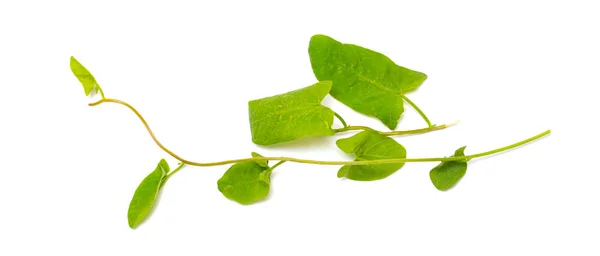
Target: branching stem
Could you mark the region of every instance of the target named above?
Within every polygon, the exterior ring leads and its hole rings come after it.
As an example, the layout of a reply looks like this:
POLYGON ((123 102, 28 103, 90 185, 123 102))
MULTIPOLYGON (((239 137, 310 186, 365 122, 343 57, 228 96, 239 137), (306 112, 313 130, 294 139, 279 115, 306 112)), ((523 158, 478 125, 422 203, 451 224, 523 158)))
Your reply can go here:
POLYGON ((164 186, 164 185, 169 178, 176 173, 182 169, 185 165, 184 163, 180 163, 178 167, 166 175, 166 176, 162 182, 160 186, 160 187, 164 186))
POLYGON ((100 93, 102 99, 106 99, 103 91, 101 87, 99 85, 97 88, 100 93))
MULTIPOLYGON (((449 124, 439 125, 435 125, 431 127, 411 130, 397 131, 383 132, 385 131, 376 131, 379 133, 386 136, 403 135, 421 134, 444 129, 457 124, 458 122, 459 121, 449 124)), ((374 130, 369 127, 363 126, 351 126, 351 125, 344 128, 334 129, 335 134, 336 133, 355 130, 374 130)))
POLYGON ((338 114, 339 113, 334 112, 335 117, 341 122, 344 128, 347 128, 348 126, 344 119, 338 114))
MULTIPOLYGON (((537 135, 510 145, 496 149, 476 154, 464 156, 452 157, 424 158, 407 158, 389 159, 362 161, 328 161, 301 159, 288 157, 262 157, 246 158, 204 163, 187 160, 181 157, 169 150, 159 142, 145 120, 137 110, 127 103, 116 99, 106 98, 88 105, 92 106, 96 106, 102 103, 107 102, 116 103, 127 107, 132 110, 144 125, 155 143, 164 151, 176 159, 187 165, 198 166, 215 166, 246 162, 251 162, 259 160, 276 161, 285 161, 309 164, 328 165, 361 165, 384 164, 395 163, 418 162, 431 162, 460 161, 469 160, 494 154, 518 147, 527 143, 541 138, 549 134, 552 131, 548 130, 537 135)), ((362 126, 361 128, 347 130, 363 130, 362 126)), ((433 126, 437 128, 442 126, 433 126)), ((176 172, 174 170, 171 175, 176 172)))
POLYGON ((415 103, 408 99, 405 95, 401 95, 402 98, 418 112, 425 121, 427 124, 429 128, 434 127, 434 125, 432 125, 430 121, 426 115, 424 113, 415 103))
POLYGON ((271 171, 273 170, 280 165, 286 162, 287 161, 280 161, 268 169, 272 170, 271 171))
POLYGON ((165 179, 165 181, 171 176, 173 175, 183 168, 185 165, 184 163, 180 163, 178 167, 169 173, 167 175, 165 179))

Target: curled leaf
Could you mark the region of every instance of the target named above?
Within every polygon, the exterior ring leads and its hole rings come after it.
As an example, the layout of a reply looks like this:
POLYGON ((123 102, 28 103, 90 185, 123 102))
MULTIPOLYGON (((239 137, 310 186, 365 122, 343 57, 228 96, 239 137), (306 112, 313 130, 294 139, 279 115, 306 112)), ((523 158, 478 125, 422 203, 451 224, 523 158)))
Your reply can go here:
POLYGON ((249 107, 250 123, 253 142, 260 145, 269 145, 287 141, 291 141, 302 137, 311 136, 330 136, 334 134, 332 128, 334 112, 330 109, 322 105, 321 102, 331 89, 331 81, 323 81, 301 89, 270 97, 249 101, 249 107))
MULTIPOLYGON (((245 205, 254 203, 267 197, 270 187, 270 177, 272 170, 267 164, 266 161, 257 161, 255 162, 249 162, 237 163, 231 166, 218 181, 217 183, 219 191, 227 198, 229 199, 245 205)), ((263 157, 257 153, 252 153, 252 157, 263 157)))
POLYGON ((86 96, 90 95, 90 94, 94 89, 96 93, 101 89, 99 85, 96 81, 93 75, 79 62, 71 55, 70 62, 70 67, 73 73, 83 86, 86 96))
MULTIPOLYGON (((467 169, 467 161, 447 161, 441 163, 432 169, 429 174, 431 180, 434 185, 438 190, 445 191, 449 189, 455 185, 465 174, 467 169)), ((466 145, 456 150, 454 156, 465 156, 464 152, 466 145)))
POLYGON ((316 35, 311 38, 309 46, 309 54, 313 71, 318 81, 331 80, 333 84, 330 94, 336 99, 360 113, 378 118, 390 129, 395 129, 399 119, 404 110, 404 100, 402 95, 419 87, 428 78, 425 74, 396 65, 392 60, 380 53, 352 44, 344 44, 324 35, 316 35))
MULTIPOLYGON (((371 130, 366 130, 348 138, 338 140, 336 143, 341 150, 348 154, 353 153, 356 157, 355 161, 377 160, 384 159, 406 158, 406 151, 403 146, 393 139, 380 134, 371 130)), ((346 165, 340 168, 337 174, 339 178, 346 177, 351 180, 364 181, 369 181, 383 179, 394 173, 402 167, 405 163, 394 163, 390 164, 358 165, 346 165)))
POLYGON ((139 185, 136 190, 130 203, 128 211, 128 223, 130 228, 135 228, 148 216, 152 209, 164 179, 169 171, 169 165, 163 158, 157 166, 155 170, 145 177, 143 181, 139 185))
MULTIPOLYGON (((256 163, 263 167, 269 167, 268 165, 268 161, 266 160, 257 160, 256 163)), ((253 158, 260 157, 261 157, 263 156, 255 152, 252 152, 251 154, 253 158)))

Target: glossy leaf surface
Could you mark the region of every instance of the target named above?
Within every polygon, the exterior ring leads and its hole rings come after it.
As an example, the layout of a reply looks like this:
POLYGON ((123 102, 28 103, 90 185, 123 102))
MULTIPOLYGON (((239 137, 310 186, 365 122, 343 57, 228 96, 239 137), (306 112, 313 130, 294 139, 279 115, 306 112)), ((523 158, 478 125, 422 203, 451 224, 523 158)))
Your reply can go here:
POLYGON ((330 109, 322 105, 321 102, 331 89, 331 81, 323 81, 310 86, 283 94, 256 100, 250 101, 249 106, 250 123, 253 142, 260 145, 269 145, 287 141, 291 141, 302 137, 311 136, 330 136, 334 134, 332 128, 334 112, 330 109))

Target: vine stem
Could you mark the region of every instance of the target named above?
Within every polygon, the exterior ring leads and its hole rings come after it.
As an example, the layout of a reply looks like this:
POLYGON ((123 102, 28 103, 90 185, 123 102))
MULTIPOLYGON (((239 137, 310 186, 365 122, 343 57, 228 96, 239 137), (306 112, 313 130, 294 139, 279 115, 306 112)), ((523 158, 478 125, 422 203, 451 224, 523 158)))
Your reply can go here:
POLYGON ((169 173, 167 175, 165 179, 165 181, 171 176, 173 175, 183 168, 185 165, 184 163, 180 163, 178 167, 169 173))
POLYGON ((403 135, 420 134, 438 130, 444 129, 457 124, 458 121, 450 124, 440 125, 430 125, 429 127, 425 128, 411 130, 397 131, 392 131, 388 132, 378 131, 366 126, 356 126, 348 125, 342 117, 338 113, 334 112, 335 117, 343 124, 343 128, 333 129, 334 133, 338 133, 343 132, 355 130, 372 130, 386 136, 403 135))
POLYGON ((334 112, 335 117, 342 123, 343 127, 343 128, 347 128, 348 126, 344 119, 338 114, 339 113, 334 112))
POLYGON ((173 175, 182 169, 185 165, 184 163, 180 163, 178 167, 166 175, 166 176, 162 182, 160 186, 162 188, 168 179, 173 175))
POLYGON ((99 85, 97 88, 100 93, 102 99, 106 99, 103 91, 101 87, 99 85))
MULTIPOLYGON (((384 132, 382 131, 375 131, 381 134, 386 136, 401 135, 407 135, 427 133, 430 132, 444 129, 454 125, 458 124, 459 121, 457 121, 449 124, 439 125, 434 125, 431 127, 411 130, 397 131, 384 132)), ((352 125, 343 128, 335 129, 334 130, 335 134, 336 133, 354 130, 374 130, 369 127, 363 126, 350 126, 352 125)))
POLYGON ((406 158, 388 159, 361 161, 328 161, 301 159, 289 157, 264 157, 246 158, 204 163, 196 162, 184 159, 166 148, 166 147, 159 142, 145 120, 136 109, 126 102, 114 99, 107 98, 90 104, 88 106, 95 106, 105 102, 116 103, 127 107, 135 113, 146 128, 148 132, 156 144, 165 152, 181 162, 183 164, 194 166, 199 166, 203 167, 224 165, 236 163, 251 162, 259 160, 276 161, 285 161, 309 164, 328 165, 361 165, 384 164, 398 163, 415 162, 435 162, 458 161, 465 161, 494 154, 518 147, 541 138, 551 133, 550 129, 537 135, 510 145, 489 151, 471 155, 450 157, 426 158, 406 158))
POLYGON ((418 112, 425 121, 427 124, 429 128, 434 127, 434 125, 432 125, 430 121, 426 115, 424 113, 415 103, 408 99, 405 95, 401 95, 402 98, 418 112))
POLYGON ((271 167, 269 168, 272 170, 273 170, 280 165, 286 162, 287 161, 280 161, 271 167))

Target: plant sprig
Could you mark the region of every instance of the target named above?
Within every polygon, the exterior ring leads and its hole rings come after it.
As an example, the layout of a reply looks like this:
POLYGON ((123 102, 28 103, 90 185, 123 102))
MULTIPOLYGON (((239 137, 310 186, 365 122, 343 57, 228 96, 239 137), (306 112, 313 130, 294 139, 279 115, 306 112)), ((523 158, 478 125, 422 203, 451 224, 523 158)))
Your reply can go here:
MULTIPOLYGON (((466 161, 491 155, 515 148, 536 140, 550 134, 552 130, 547 130, 539 134, 518 142, 492 150, 470 155, 463 156, 443 157, 419 158, 404 158, 386 159, 366 161, 328 161, 304 159, 288 157, 258 157, 234 159, 212 162, 200 162, 188 160, 176 154, 172 151, 168 149, 158 140, 141 114, 132 106, 124 101, 108 98, 89 104, 89 106, 96 106, 102 103, 108 102, 115 103, 125 106, 132 110, 144 125, 147 131, 158 146, 165 152, 174 158, 187 165, 202 167, 216 166, 247 162, 253 162, 262 160, 267 161, 286 161, 306 164, 327 165, 362 165, 385 164, 396 163, 419 162, 429 162, 466 161)), ((443 125, 430 128, 402 131, 396 131, 393 135, 416 134, 443 129, 451 125, 443 125)), ((372 130, 366 126, 364 129, 351 129, 354 130, 372 130)), ((391 132, 384 132, 376 131, 381 134, 388 134, 391 132)))
MULTIPOLYGON (((167 148, 159 141, 142 115, 133 106, 126 102, 121 100, 109 98, 105 98, 88 104, 90 106, 97 106, 103 103, 115 103, 126 107, 134 113, 142 123, 151 137, 158 147, 174 158, 186 164, 194 166, 208 166, 223 165, 221 164, 213 164, 196 162, 184 159, 167 148)), ((422 134, 447 128, 457 124, 459 122, 453 122, 455 123, 441 125, 437 125, 427 128, 423 128, 410 130, 394 131, 387 132, 374 130, 374 129, 364 126, 352 126, 350 125, 343 128, 334 129, 334 133, 341 133, 350 131, 365 130, 371 130, 383 135, 388 136, 413 135, 422 134)), ((283 159, 263 159, 266 160, 285 160, 283 159)), ((225 164, 236 163, 234 162, 226 162, 225 164)), ((292 162, 299 162, 297 161, 289 160, 292 162)), ((306 164, 310 162, 302 162, 306 164)), ((319 164, 318 162, 313 164, 319 164)))
POLYGON ((383 54, 353 44, 343 44, 327 36, 317 35, 312 37, 309 46, 309 54, 314 74, 319 82, 307 87, 277 95, 250 101, 248 105, 249 109, 252 141, 260 145, 272 145, 309 136, 327 136, 352 131, 361 131, 350 137, 337 140, 336 145, 344 152, 355 156, 355 161, 332 161, 305 159, 281 156, 271 157, 252 152, 252 157, 211 162, 189 161, 170 150, 160 142, 140 112, 125 101, 105 97, 104 92, 92 74, 72 56, 70 66, 73 73, 81 83, 87 96, 98 91, 103 98, 88 105, 97 106, 107 102, 126 106, 138 117, 157 146, 172 157, 180 161, 179 166, 171 171, 167 162, 162 158, 155 170, 144 178, 135 191, 128 210, 128 223, 131 228, 135 228, 147 218, 153 207, 161 189, 171 177, 186 166, 208 167, 232 164, 217 183, 218 190, 227 198, 242 204, 251 204, 266 198, 270 189, 271 175, 274 169, 286 162, 325 165, 341 165, 337 177, 360 181, 369 181, 383 179, 391 175, 409 162, 440 162, 429 173, 432 183, 438 190, 445 191, 457 184, 465 174, 470 160, 489 156, 515 148, 549 135, 550 130, 506 146, 466 156, 462 146, 451 157, 406 158, 407 150, 390 136, 420 134, 444 129, 455 124, 433 125, 423 111, 404 94, 419 87, 428 76, 423 73, 408 69, 397 65, 383 54), (425 128, 400 131, 378 131, 369 127, 348 125, 342 116, 320 103, 327 94, 360 113, 378 118, 390 129, 395 129, 406 102, 415 109, 427 124, 425 128), (342 128, 332 128, 335 117, 342 123, 342 128), (279 161, 271 167, 268 161, 279 161))

